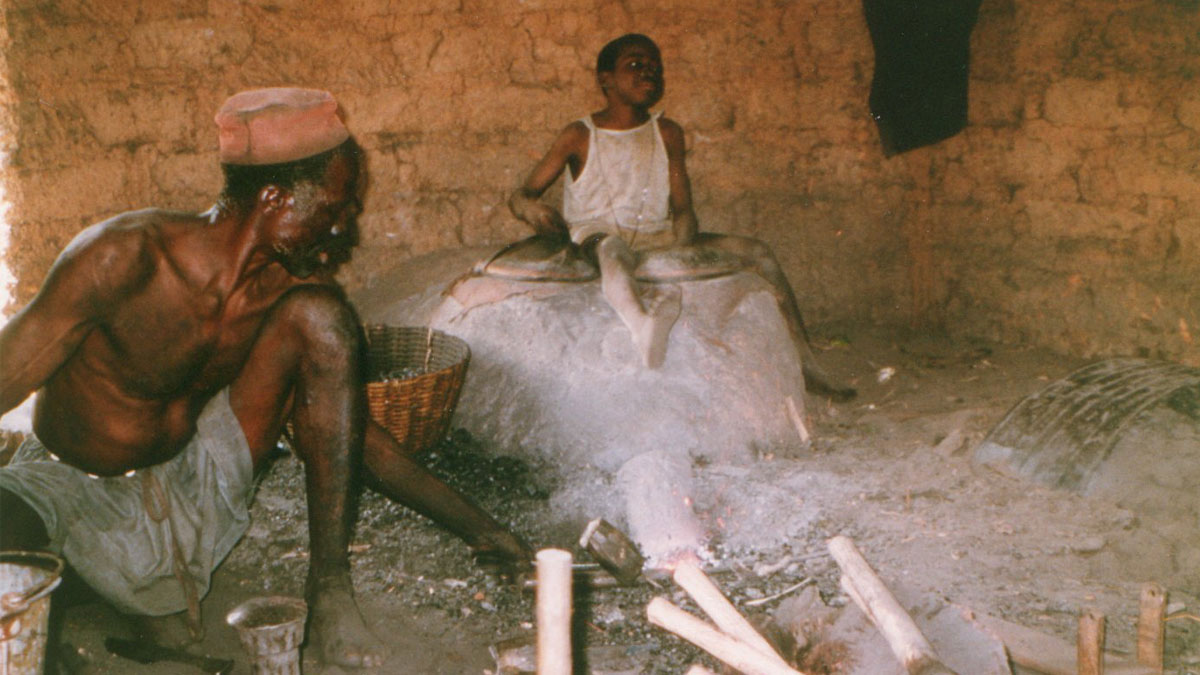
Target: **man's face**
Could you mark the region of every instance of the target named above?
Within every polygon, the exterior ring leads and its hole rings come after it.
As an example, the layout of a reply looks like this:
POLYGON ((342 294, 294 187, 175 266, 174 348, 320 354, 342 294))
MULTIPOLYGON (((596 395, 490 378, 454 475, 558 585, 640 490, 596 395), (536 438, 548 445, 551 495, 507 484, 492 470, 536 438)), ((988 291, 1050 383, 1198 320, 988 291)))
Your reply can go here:
POLYGON ((631 105, 648 108, 657 103, 661 98, 665 89, 660 53, 650 45, 634 43, 623 48, 620 52, 611 73, 600 73, 601 85, 610 96, 616 95, 631 105))
POLYGON ((306 278, 322 269, 332 271, 349 259, 352 247, 357 243, 357 216, 362 210, 359 191, 359 168, 354 161, 340 154, 332 159, 322 182, 314 184, 299 184, 290 191, 288 205, 278 220, 274 248, 277 260, 293 277, 306 278))

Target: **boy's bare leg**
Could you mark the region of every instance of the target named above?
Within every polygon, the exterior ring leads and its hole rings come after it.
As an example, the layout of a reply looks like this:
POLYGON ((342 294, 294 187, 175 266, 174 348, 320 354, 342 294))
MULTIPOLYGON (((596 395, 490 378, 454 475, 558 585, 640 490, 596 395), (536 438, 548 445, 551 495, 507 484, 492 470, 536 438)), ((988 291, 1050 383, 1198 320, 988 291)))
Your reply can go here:
POLYGON ((338 291, 309 285, 295 289, 277 303, 261 332, 240 375, 230 388, 231 405, 245 433, 256 469, 261 468, 272 450, 289 415, 293 425, 295 450, 305 464, 310 541, 310 563, 306 589, 309 611, 309 641, 325 662, 350 667, 371 667, 383 662, 386 649, 367 627, 355 602, 349 571, 348 549, 354 513, 350 485, 360 464, 367 411, 360 379, 361 344, 357 317, 338 291))
POLYGON ((713 233, 700 233, 695 240, 696 245, 708 245, 731 252, 750 262, 754 267, 756 273, 772 285, 779 307, 785 318, 799 354, 807 388, 815 392, 828 395, 837 400, 848 400, 856 395, 856 391, 838 382, 818 364, 810 346, 809 339, 794 292, 769 246, 757 239, 713 233))
POLYGON ((644 305, 633 276, 636 261, 633 253, 623 240, 615 236, 606 236, 596 246, 596 254, 601 273, 602 290, 605 297, 631 332, 636 347, 648 368, 658 368, 664 361, 670 332, 681 311, 681 293, 679 288, 673 285, 660 287, 647 295, 647 301, 644 305))

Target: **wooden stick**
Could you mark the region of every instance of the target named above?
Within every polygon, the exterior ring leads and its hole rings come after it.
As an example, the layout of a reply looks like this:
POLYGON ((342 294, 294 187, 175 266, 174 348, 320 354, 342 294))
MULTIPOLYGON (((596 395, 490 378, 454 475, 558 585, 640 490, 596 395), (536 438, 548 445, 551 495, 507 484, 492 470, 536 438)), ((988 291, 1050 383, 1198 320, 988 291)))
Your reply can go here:
MULTIPOLYGON (((972 619, 987 631, 1000 639, 1015 664, 1049 675, 1077 675, 1076 646, 1066 641, 1031 628, 971 610, 972 619)), ((1105 654, 1105 675, 1155 675, 1154 669, 1119 658, 1109 652, 1105 654)))
POLYGON ((538 581, 535 599, 536 605, 537 640, 537 675, 572 675, 572 656, 570 632, 572 597, 572 553, 558 549, 543 549, 536 554, 536 572, 538 581))
POLYGON ((1080 613, 1077 643, 1077 675, 1103 675, 1104 671, 1103 655, 1105 632, 1105 616, 1094 608, 1088 608, 1080 613))
POLYGON ((886 640, 894 654, 910 675, 954 674, 940 660, 933 648, 912 619, 896 600, 859 552, 851 540, 843 536, 836 536, 828 542, 829 551, 842 570, 841 584, 848 594, 875 625, 886 640))
POLYGON ((796 403, 793 397, 787 396, 785 401, 790 420, 797 431, 801 443, 807 444, 810 441, 811 435, 804 420, 804 416, 798 408, 796 403))
POLYGON ((685 673, 685 675, 716 675, 713 671, 700 664, 692 664, 685 673))
POLYGON ((690 642, 745 675, 805 675, 772 658, 720 631, 715 627, 677 607, 664 597, 654 597, 647 606, 646 613, 650 622, 690 642))
POLYGON ((1167 598, 1164 589, 1157 583, 1147 583, 1141 589, 1139 618, 1137 630, 1137 663, 1151 667, 1161 673, 1163 668, 1165 620, 1167 598))
POLYGON ((697 604, 713 621, 719 630, 774 659, 780 664, 786 667, 786 663, 769 643, 734 606, 704 572, 693 562, 685 560, 677 563, 673 576, 674 581, 688 593, 697 604))

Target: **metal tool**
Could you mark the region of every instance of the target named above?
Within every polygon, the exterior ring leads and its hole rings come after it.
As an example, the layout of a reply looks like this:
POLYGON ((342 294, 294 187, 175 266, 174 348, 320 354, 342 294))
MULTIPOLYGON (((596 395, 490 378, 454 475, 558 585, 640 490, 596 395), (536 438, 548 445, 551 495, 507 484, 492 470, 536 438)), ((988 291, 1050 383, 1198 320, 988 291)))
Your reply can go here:
POLYGON ((191 665, 205 672, 217 675, 227 675, 232 671, 234 664, 233 659, 220 659, 195 655, 180 649, 171 648, 149 642, 136 641, 113 637, 105 638, 105 647, 112 654, 145 664, 167 661, 191 665))
POLYGON ((623 585, 634 585, 642 576, 642 570, 645 560, 634 542, 620 530, 600 517, 588 524, 581 536, 579 544, 588 551, 597 562, 623 585))

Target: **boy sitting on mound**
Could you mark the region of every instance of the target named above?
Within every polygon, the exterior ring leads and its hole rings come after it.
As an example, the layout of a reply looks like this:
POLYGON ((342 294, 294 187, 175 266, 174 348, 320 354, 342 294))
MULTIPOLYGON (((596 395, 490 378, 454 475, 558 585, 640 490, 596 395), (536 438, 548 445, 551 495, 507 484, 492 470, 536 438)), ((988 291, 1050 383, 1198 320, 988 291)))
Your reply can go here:
POLYGON ((666 284, 641 290, 634 276, 641 252, 654 248, 691 246, 717 249, 744 260, 771 285, 799 352, 807 388, 845 400, 855 395, 854 390, 836 384, 815 363, 795 296, 771 250, 761 241, 745 237, 699 232, 686 169, 684 133, 679 124, 649 110, 661 99, 665 88, 660 50, 645 34, 627 34, 606 44, 597 57, 597 81, 606 98, 607 107, 568 125, 508 202, 513 213, 540 234, 569 239, 594 258, 600 270, 603 294, 628 328, 647 368, 657 368, 665 358, 668 336, 680 310, 680 287, 666 284), (538 200, 566 169, 562 213, 538 200))

